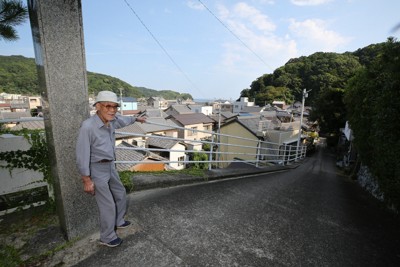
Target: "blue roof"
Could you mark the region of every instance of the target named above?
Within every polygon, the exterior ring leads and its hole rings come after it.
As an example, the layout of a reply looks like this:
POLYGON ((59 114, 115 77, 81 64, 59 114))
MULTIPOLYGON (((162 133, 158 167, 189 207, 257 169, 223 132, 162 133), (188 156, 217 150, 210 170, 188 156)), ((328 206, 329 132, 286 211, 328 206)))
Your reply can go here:
MULTIPOLYGON (((122 97, 122 101, 125 102, 137 102, 137 99, 132 97, 122 97)), ((120 101, 120 97, 118 97, 118 101, 120 101)))

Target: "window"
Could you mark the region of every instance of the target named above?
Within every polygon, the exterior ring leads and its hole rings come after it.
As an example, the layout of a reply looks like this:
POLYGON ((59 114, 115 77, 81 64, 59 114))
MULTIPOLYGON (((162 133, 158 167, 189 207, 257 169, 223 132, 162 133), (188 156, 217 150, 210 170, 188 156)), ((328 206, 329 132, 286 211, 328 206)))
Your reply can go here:
POLYGON ((180 166, 184 165, 184 162, 182 162, 186 159, 184 158, 186 157, 182 156, 178 158, 179 163, 178 161, 178 166, 180 166))
POLYGON ((188 131, 188 136, 196 136, 197 134, 197 127, 192 127, 190 128, 193 129, 188 131))

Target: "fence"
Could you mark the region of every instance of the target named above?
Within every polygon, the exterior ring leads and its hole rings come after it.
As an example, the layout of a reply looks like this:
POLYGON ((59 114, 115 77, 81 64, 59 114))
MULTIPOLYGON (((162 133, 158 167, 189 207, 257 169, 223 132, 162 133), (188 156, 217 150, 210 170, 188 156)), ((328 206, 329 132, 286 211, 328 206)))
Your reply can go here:
MULTIPOLYGON (((158 155, 157 163, 162 163, 168 166, 176 164, 184 168, 189 164, 205 164, 209 170, 217 168, 223 168, 234 162, 242 162, 256 166, 276 165, 274 164, 285 165, 297 161, 305 157, 306 153, 306 146, 279 144, 265 141, 260 138, 247 138, 234 135, 220 133, 219 130, 215 131, 195 130, 197 129, 176 126, 174 128, 184 135, 183 137, 162 135, 153 135, 116 131, 116 134, 123 136, 129 136, 134 138, 140 138, 145 141, 150 138, 159 139, 158 143, 167 140, 180 143, 185 144, 181 149, 172 149, 157 147, 142 146, 116 147, 117 150, 139 150, 158 155), (197 133, 201 133, 205 137, 198 140, 185 138, 185 133, 193 133, 189 136, 198 136, 197 133), (199 153, 207 156, 207 160, 194 160, 192 155, 199 153), (175 153, 183 156, 177 158, 171 155, 175 153), (188 150, 188 145, 193 148, 188 150)), ((18 186, 6 181, 2 181, 3 185, 11 184, 10 188, 3 188, 0 197, 0 216, 18 209, 18 207, 8 205, 10 198, 17 199, 25 199, 16 193, 20 190, 31 190, 38 186, 44 187, 36 180, 26 181, 26 177, 18 179, 17 174, 13 174, 13 179, 25 181, 26 185, 18 184, 18 186)), ((154 164, 154 161, 144 161, 140 160, 134 161, 118 160, 114 162, 118 165, 127 164, 154 164)), ((23 119, 16 119, 0 120, 0 123, 35 121, 44 120, 41 118, 25 118, 23 119)), ((155 123, 148 119, 146 123, 170 128, 171 125, 155 123)), ((30 205, 40 205, 44 203, 41 198, 34 203, 31 202, 30 205)), ((14 149, 21 149, 18 145, 14 149)), ((44 196, 42 191, 39 196, 44 196)), ((7 178, 3 175, 2 180, 7 178)), ((20 173, 27 173, 22 170, 20 173)), ((13 150, 10 146, 8 149, 13 150)))
MULTIPOLYGON (((204 138, 200 140, 166 136, 142 134, 116 131, 116 134, 139 137, 145 139, 150 137, 162 140, 171 140, 186 143, 197 143, 210 147, 208 151, 192 149, 176 150, 159 148, 137 147, 129 147, 121 148, 117 147, 117 149, 138 150, 143 150, 151 152, 180 152, 185 154, 202 152, 208 154, 208 160, 195 161, 193 160, 185 160, 173 161, 167 159, 158 161, 166 164, 177 163, 207 163, 209 169, 222 167, 226 167, 230 163, 240 161, 259 166, 267 164, 273 164, 286 165, 304 158, 306 154, 306 145, 298 145, 279 144, 266 141, 261 138, 253 139, 232 135, 219 133, 219 129, 212 131, 200 130, 176 126, 175 128, 184 132, 200 132, 208 135, 208 138, 204 138)), ((44 120, 41 118, 25 118, 23 119, 16 119, 0 120, 0 123, 35 121, 44 120)), ((139 161, 116 161, 115 164, 138 163, 147 163, 139 161)), ((170 125, 151 122, 150 118, 146 123, 166 127, 172 127, 170 125)))
MULTIPOLYGON (((185 143, 199 143, 203 148, 207 146, 207 150, 185 149, 178 150, 159 148, 137 147, 116 147, 116 149, 135 150, 155 152, 156 154, 160 154, 164 152, 173 153, 183 153, 187 154, 194 153, 204 153, 208 155, 208 160, 198 160, 188 159, 175 161, 167 159, 162 160, 158 160, 159 163, 172 164, 172 163, 187 164, 199 163, 208 164, 208 170, 215 168, 225 167, 230 163, 239 161, 257 166, 264 166, 270 164, 286 165, 304 158, 306 154, 306 145, 291 145, 274 143, 266 141, 261 138, 256 138, 252 139, 233 135, 219 133, 218 131, 208 131, 176 126, 175 128, 184 132, 200 132, 209 136, 199 140, 168 136, 164 135, 154 135, 138 134, 130 132, 126 132, 116 131, 116 134, 130 136, 140 137, 144 139, 151 137, 161 140, 170 140, 185 143)), ((126 164, 149 163, 154 163, 152 162, 116 160, 115 164, 126 164)), ((146 123, 165 127, 171 127, 171 125, 162 124, 153 122, 149 119, 146 123)))

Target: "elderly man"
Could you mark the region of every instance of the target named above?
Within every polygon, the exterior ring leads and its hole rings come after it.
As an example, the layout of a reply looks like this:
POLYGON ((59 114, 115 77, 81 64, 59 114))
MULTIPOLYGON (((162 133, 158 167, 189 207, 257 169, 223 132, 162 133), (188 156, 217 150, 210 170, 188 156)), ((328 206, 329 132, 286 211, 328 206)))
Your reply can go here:
POLYGON ((83 185, 85 192, 95 196, 99 211, 100 217, 100 244, 110 247, 114 247, 118 246, 122 243, 122 239, 117 236, 116 229, 128 227, 131 223, 124 219, 126 208, 126 191, 120 180, 118 173, 115 167, 115 129, 123 127, 138 121, 142 123, 147 120, 144 118, 137 118, 129 116, 122 116, 117 113, 119 105, 116 94, 110 91, 101 91, 98 94, 94 105, 97 111, 95 115, 85 120, 82 124, 79 133, 76 149, 76 159, 79 172, 82 177, 83 185))

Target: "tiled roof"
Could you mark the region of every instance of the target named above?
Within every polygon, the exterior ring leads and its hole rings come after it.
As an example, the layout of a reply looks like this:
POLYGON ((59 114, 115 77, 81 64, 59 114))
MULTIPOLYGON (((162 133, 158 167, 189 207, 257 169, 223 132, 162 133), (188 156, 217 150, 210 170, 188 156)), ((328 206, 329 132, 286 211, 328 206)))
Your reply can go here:
MULTIPOLYGON (((125 102, 137 102, 137 99, 132 97, 122 97, 122 101, 125 102)), ((120 97, 118 97, 118 101, 120 101, 120 97)))
POLYGON ((17 119, 21 118, 32 117, 30 113, 31 112, 0 112, 0 119, 17 119))
POLYGON ((165 118, 149 118, 146 120, 150 123, 146 123, 140 124, 140 126, 143 130, 144 132, 149 133, 161 131, 171 130, 176 129, 177 125, 173 121, 164 119, 165 118), (158 124, 161 124, 159 125, 151 124, 151 122, 158 124))
POLYGON ((215 121, 210 118, 202 113, 192 113, 190 114, 185 114, 173 115, 172 117, 178 122, 183 125, 190 125, 202 123, 212 123, 215 121))
POLYGON ((133 124, 132 124, 122 128, 116 129, 116 133, 115 135, 116 139, 122 138, 125 137, 135 136, 135 132, 137 134, 145 134, 145 133, 141 127, 140 127, 139 123, 135 123, 133 124), (132 133, 132 135, 126 135, 118 134, 118 132, 121 132, 132 133))
MULTIPOLYGON (((119 161, 141 161, 146 158, 147 154, 145 150, 135 150, 121 149, 117 149, 115 150, 116 156, 116 160, 119 161)), ((122 164, 116 164, 117 171, 121 171, 128 170, 133 166, 137 164, 135 163, 124 163, 122 164)), ((134 147, 124 142, 116 146, 118 147, 134 147)))
POLYGON ((13 103, 11 102, 10 104, 12 109, 16 109, 29 108, 29 103, 13 103))
POLYGON ((233 117, 237 115, 237 114, 227 111, 223 112, 221 112, 221 115, 227 119, 233 117))
POLYGON ((22 130, 23 128, 28 129, 34 130, 41 129, 45 129, 44 121, 42 120, 40 121, 28 121, 20 122, 15 126, 11 129, 14 130, 22 130))
MULTIPOLYGON (((236 116, 237 116, 239 115, 228 111, 226 112, 221 112, 221 122, 223 122, 228 119, 232 118, 236 116)), ((219 120, 219 114, 213 114, 208 116, 213 119, 216 122, 220 121, 219 120)))
POLYGON ((245 112, 249 113, 260 112, 262 109, 262 107, 254 106, 245 106, 245 108, 244 106, 240 112, 245 112))
POLYGON ((154 147, 162 148, 166 149, 170 149, 174 147, 179 141, 167 139, 158 138, 157 136, 154 136, 147 138, 147 142, 146 140, 147 145, 154 147))
POLYGON ((259 122, 261 121, 260 116, 239 116, 237 118, 239 122, 251 131, 256 134, 259 128, 259 122))
POLYGON ((136 134, 146 134, 156 132, 171 130, 175 129, 177 126, 175 123, 170 120, 166 120, 162 118, 149 118, 147 119, 149 123, 138 123, 138 122, 116 130, 116 134, 116 138, 125 137, 127 135, 123 135, 117 134, 117 132, 123 132, 132 133, 132 137, 136 134), (157 125, 153 124, 150 122, 157 123, 157 125))
MULTIPOLYGON (((119 161, 142 161, 149 158, 165 161, 168 160, 154 153, 143 150, 121 149, 116 149, 116 160, 119 161)), ((138 163, 125 163, 121 164, 116 164, 117 171, 120 171, 131 170, 129 169, 138 163)), ((126 147, 136 147, 125 142, 120 143, 122 144, 117 145, 117 148, 126 147)))
POLYGON ((265 110, 261 112, 261 115, 266 118, 272 119, 277 117, 277 113, 276 110, 265 110))
POLYGON ((139 110, 123 110, 122 113, 123 111, 123 115, 136 115, 142 112, 139 110))
POLYGON ((193 111, 188 107, 186 106, 188 105, 173 105, 170 107, 180 114, 190 114, 195 112, 193 111))
POLYGON ((157 117, 160 118, 164 118, 168 116, 162 109, 153 109, 149 108, 151 109, 146 109, 144 112, 145 116, 149 118, 153 118, 157 117))

